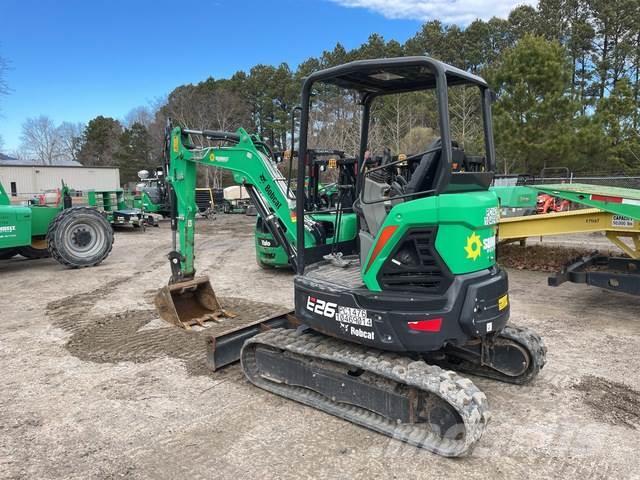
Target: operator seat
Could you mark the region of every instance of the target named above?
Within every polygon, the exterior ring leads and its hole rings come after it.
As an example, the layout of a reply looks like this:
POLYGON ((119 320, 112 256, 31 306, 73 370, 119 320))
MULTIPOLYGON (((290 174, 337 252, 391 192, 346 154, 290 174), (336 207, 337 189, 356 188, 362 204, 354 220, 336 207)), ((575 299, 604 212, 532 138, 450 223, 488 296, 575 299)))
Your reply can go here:
MULTIPOLYGON (((432 190, 441 155, 441 149, 425 154, 412 174, 411 178, 405 188, 405 194, 412 194, 424 191, 432 190)), ((437 138, 428 146, 427 151, 442 147, 441 138, 437 138)))
MULTIPOLYGON (((405 200, 400 199, 391 199, 387 202, 363 203, 358 200, 355 210, 361 218, 361 228, 359 232, 361 265, 364 265, 366 259, 380 228, 384 222, 390 207, 405 200)), ((438 169, 441 153, 440 149, 423 156, 404 189, 404 194, 417 193, 432 189, 438 169)), ((372 202, 382 199, 391 186, 376 175, 364 177, 362 198, 364 202, 372 202)), ((441 139, 437 138, 428 146, 427 150, 432 150, 441 147, 441 139)))

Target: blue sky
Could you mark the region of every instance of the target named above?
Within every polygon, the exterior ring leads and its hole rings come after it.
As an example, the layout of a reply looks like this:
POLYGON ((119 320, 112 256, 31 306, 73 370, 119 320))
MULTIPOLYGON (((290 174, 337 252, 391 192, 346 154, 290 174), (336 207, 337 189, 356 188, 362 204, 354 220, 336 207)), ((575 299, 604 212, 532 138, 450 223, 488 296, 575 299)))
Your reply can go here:
POLYGON ((509 0, 475 0, 470 2, 451 0, 224 0, 177 1, 156 0, 0 0, 0 15, 3 20, 0 32, 0 55, 12 63, 6 79, 13 93, 0 99, 0 135, 4 141, 4 151, 12 151, 19 147, 22 122, 29 117, 48 115, 55 121, 86 122, 98 114, 122 119, 131 108, 149 103, 181 84, 200 81, 208 77, 222 78, 259 63, 274 64, 286 62, 293 67, 310 56, 315 56, 341 42, 348 48, 358 47, 373 31, 402 42, 417 31, 422 21, 435 16, 449 22, 466 23, 476 17, 502 16, 519 1, 509 0))

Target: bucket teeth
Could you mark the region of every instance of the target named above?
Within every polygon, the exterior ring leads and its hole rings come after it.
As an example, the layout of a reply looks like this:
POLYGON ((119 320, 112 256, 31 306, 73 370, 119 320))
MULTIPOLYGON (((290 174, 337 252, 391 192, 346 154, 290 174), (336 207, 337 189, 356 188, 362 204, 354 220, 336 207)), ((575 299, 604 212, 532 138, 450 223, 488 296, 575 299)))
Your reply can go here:
POLYGON ((226 318, 231 318, 235 316, 232 312, 225 311, 220 304, 211 285, 208 277, 200 277, 166 286, 156 294, 155 303, 158 313, 163 320, 189 330, 194 324, 205 328, 205 322, 210 321, 220 322, 226 318))

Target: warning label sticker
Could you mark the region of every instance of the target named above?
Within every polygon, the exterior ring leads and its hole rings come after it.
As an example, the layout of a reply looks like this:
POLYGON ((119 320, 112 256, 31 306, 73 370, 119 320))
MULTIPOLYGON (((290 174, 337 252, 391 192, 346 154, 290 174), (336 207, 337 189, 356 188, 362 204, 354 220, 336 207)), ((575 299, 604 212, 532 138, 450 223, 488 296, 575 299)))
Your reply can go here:
POLYGON ((624 228, 632 228, 634 227, 634 223, 633 219, 624 216, 618 215, 614 215, 612 218, 612 225, 613 227, 624 228))

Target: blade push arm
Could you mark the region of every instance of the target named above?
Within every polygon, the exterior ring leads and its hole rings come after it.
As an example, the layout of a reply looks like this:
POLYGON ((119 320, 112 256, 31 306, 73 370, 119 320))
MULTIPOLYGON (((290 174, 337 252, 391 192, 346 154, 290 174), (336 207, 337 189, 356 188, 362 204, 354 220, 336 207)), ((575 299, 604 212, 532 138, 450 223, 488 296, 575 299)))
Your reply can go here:
POLYGON ((197 210, 195 195, 197 164, 221 168, 232 172, 235 183, 245 186, 260 213, 270 226, 273 234, 285 247, 291 258, 295 258, 295 199, 287 197, 286 181, 273 162, 269 148, 256 137, 252 137, 244 129, 239 129, 235 132, 199 131, 176 127, 171 130, 168 146, 169 156, 166 182, 170 185, 175 207, 175 217, 172 221, 177 231, 178 243, 176 250, 169 255, 172 265, 172 281, 176 282, 193 277, 195 273, 194 258, 195 217, 197 210), (221 145, 201 148, 193 146, 190 136, 198 135, 216 141, 225 142, 221 145))

